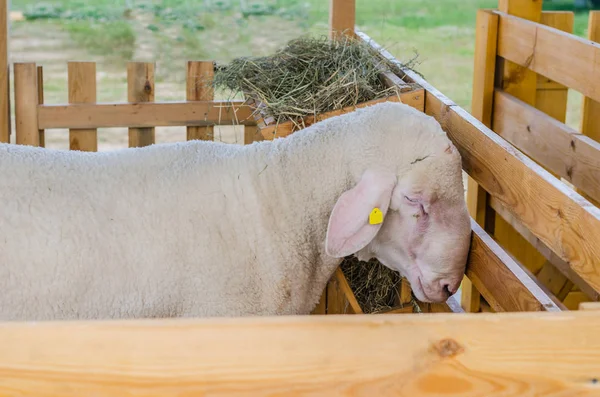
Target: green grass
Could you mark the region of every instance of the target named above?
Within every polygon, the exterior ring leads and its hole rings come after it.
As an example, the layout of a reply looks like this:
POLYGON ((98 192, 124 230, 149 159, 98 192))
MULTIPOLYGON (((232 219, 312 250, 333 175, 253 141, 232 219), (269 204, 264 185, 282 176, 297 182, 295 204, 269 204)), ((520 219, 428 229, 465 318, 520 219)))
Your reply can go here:
MULTIPOLYGON (((24 11, 30 21, 21 23, 20 34, 25 34, 29 25, 46 23, 67 32, 85 59, 85 54, 94 55, 105 61, 103 67, 123 72, 123 61, 134 60, 155 61, 157 65, 157 81, 182 88, 185 80, 185 59, 211 59, 226 63, 237 56, 262 55, 272 52, 289 40, 307 32, 327 33, 329 0, 209 0, 93 0, 54 0, 41 3, 35 0, 12 0, 11 9, 24 11)), ((474 29, 476 10, 480 8, 495 8, 498 0, 357 0, 357 25, 401 60, 412 58, 415 52, 419 53, 420 64, 416 67, 431 83, 469 111, 473 68, 474 29)), ((567 10, 575 12, 574 34, 586 36, 588 11, 574 9, 572 0, 545 0, 543 8, 547 10, 567 10)), ((570 98, 569 109, 574 113, 578 108, 579 100, 575 92, 570 98)))

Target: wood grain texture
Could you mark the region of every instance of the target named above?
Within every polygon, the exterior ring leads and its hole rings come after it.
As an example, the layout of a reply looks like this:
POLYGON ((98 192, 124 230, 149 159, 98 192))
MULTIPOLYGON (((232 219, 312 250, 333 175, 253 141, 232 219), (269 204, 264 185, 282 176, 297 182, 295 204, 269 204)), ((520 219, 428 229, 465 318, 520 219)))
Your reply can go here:
MULTIPOLYGON (((68 62, 68 79, 69 103, 73 104, 92 103, 96 102, 96 62, 68 62)), ((69 129, 70 150, 74 150, 96 152, 98 143, 97 134, 97 130, 93 128, 85 129, 69 129)))
POLYGON ((542 25, 508 15, 498 11, 494 11, 500 16, 498 44, 498 55, 575 90, 596 101, 600 101, 600 44, 542 25))
POLYGON ((330 7, 329 8, 329 37, 332 38, 341 37, 339 35, 354 36, 356 7, 355 0, 329 0, 330 7))
POLYGON ((0 21, 4 21, 0 26, 0 142, 6 143, 10 142, 11 123, 10 104, 10 86, 9 82, 10 78, 8 52, 8 39, 9 35, 8 28, 8 7, 7 0, 0 0, 0 21))
POLYGON ((457 314, 452 313, 381 315, 268 317, 253 318, 77 322, 5 323, 0 326, 0 394, 7 397, 20 396, 50 397, 135 395, 139 397, 283 395, 290 396, 419 396, 493 397, 592 396, 598 394, 597 378, 600 371, 600 340, 597 336, 600 318, 594 310, 566 313, 503 313, 457 314))
MULTIPOLYGON (((561 272, 570 280, 594 300, 600 300, 600 294, 594 288, 590 286, 588 282, 582 278, 563 260, 559 257, 549 248, 542 242, 528 229, 513 216, 502 204, 498 199, 491 198, 490 203, 491 207, 501 216, 530 244, 550 263, 561 272)), ((562 301, 564 298, 559 297, 562 301)))
POLYGON ((494 116, 494 131, 544 167, 568 181, 596 200, 600 200, 600 143, 578 132, 562 122, 548 116, 543 112, 534 108, 504 92, 499 91, 495 93, 494 116))
MULTIPOLYGON (((132 103, 149 102, 154 102, 155 94, 154 67, 154 63, 133 62, 129 62, 127 66, 128 96, 128 102, 132 103)), ((142 147, 151 145, 155 143, 155 126, 141 128, 137 127, 129 128, 129 147, 142 147)))
MULTIPOLYGON (((212 81, 214 77, 214 68, 215 66, 213 61, 188 61, 187 66, 186 93, 186 99, 189 101, 210 101, 214 100, 214 90, 212 85, 212 81)), ((211 124, 204 126, 187 126, 186 136, 187 140, 214 140, 214 128, 211 124)))
POLYGON ((303 119, 305 125, 300 125, 291 121, 259 127, 261 134, 265 140, 271 140, 288 136, 301 129, 309 126, 317 122, 336 116, 352 112, 360 108, 371 106, 375 104, 389 101, 392 102, 401 102, 424 112, 424 92, 421 88, 413 91, 360 103, 354 106, 349 106, 341 109, 319 114, 316 117, 312 116, 308 116, 303 119))
MULTIPOLYGON (((496 49, 498 22, 498 16, 487 10, 478 10, 476 17, 476 26, 472 98, 471 113, 486 126, 491 127, 492 106, 496 69, 496 49)), ((483 188, 476 183, 474 179, 468 176, 467 183, 467 207, 472 218, 486 230, 486 222, 492 214, 488 204, 488 196, 483 188)), ((480 308, 480 294, 469 278, 465 276, 461 285, 461 305, 466 312, 478 312, 480 308)))
POLYGON ((345 276, 344 275, 342 270, 338 267, 329 283, 327 285, 327 314, 362 314, 363 312, 354 295, 345 276))
POLYGON ((39 107, 39 126, 44 129, 61 128, 93 128, 136 127, 141 128, 157 126, 219 125, 234 125, 238 124, 251 125, 256 125, 252 115, 252 109, 242 101, 209 101, 175 102, 145 103, 126 103, 78 105, 45 105, 39 107))
POLYGON ((555 302, 543 288, 527 270, 514 261, 476 222, 472 221, 473 232, 466 274, 493 309, 497 312, 506 311, 559 311, 563 309, 558 302, 555 302))
MULTIPOLYGON (((600 101, 584 96, 583 101, 581 129, 582 133, 600 143, 600 101)), ((600 11, 590 11, 588 25, 588 39, 596 43, 600 43, 600 11)))
POLYGON ((16 144, 39 146, 39 141, 38 114, 37 115, 38 105, 37 70, 35 63, 14 63, 15 106, 16 138, 16 144))
MULTIPOLYGON (((567 187, 542 168, 449 99, 415 73, 407 70, 407 74, 426 90, 426 113, 436 118, 460 152, 463 162, 463 169, 493 197, 497 198, 511 214, 556 254, 597 291, 600 291, 600 210, 567 187)), ((366 34, 357 31, 358 36, 381 52, 382 56, 399 65, 401 65, 391 54, 372 42, 366 34)))

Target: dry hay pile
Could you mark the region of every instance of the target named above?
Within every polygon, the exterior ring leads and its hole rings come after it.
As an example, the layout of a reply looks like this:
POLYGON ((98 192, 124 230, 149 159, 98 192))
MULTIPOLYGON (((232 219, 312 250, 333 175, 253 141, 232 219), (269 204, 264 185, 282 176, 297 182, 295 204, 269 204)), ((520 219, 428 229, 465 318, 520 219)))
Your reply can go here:
POLYGON ((332 40, 325 36, 316 37, 302 36, 287 43, 283 48, 271 55, 262 57, 240 57, 225 65, 220 65, 215 74, 213 82, 215 88, 232 91, 234 95, 241 93, 260 103, 263 118, 273 118, 275 123, 290 121, 301 124, 303 118, 381 98, 397 93, 397 87, 387 87, 380 77, 381 68, 403 76, 402 69, 408 69, 410 65, 416 62, 416 56, 401 68, 381 56, 379 52, 363 41, 350 38, 343 38, 332 40))
MULTIPOLYGON (((243 94, 246 98, 250 97, 260 104, 260 110, 262 118, 273 118, 275 124, 290 120, 301 126, 304 117, 335 110, 399 93, 396 87, 387 87, 380 76, 382 71, 390 71, 399 76, 403 76, 402 69, 409 69, 416 61, 416 57, 400 67, 381 57, 379 52, 363 41, 346 38, 331 40, 326 37, 314 37, 304 36, 288 42, 283 48, 271 55, 262 57, 240 57, 225 65, 219 65, 212 81, 214 89, 229 90, 234 95, 243 94)), ((365 263, 353 258, 345 258, 341 267, 364 313, 374 313, 389 309, 397 303, 401 278, 398 272, 392 271, 375 260, 365 263)))

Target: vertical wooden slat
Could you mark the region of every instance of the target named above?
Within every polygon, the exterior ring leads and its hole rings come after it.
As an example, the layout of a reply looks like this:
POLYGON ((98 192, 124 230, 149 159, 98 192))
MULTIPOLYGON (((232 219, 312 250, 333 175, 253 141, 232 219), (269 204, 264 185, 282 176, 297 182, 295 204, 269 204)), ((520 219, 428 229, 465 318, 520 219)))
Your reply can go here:
POLYGON ((316 307, 315 307, 311 313, 313 315, 323 315, 327 314, 326 308, 327 302, 327 291, 328 287, 326 285, 326 287, 320 298, 319 302, 316 307))
POLYGON ((355 35, 355 13, 356 15, 355 6, 355 0, 330 0, 329 21, 330 32, 329 34, 330 38, 338 37, 343 34, 352 37, 355 35))
MULTIPOLYGON (((497 15, 485 10, 478 10, 476 17, 476 29, 473 84, 471 114, 487 126, 491 127, 493 97, 496 69, 497 36, 499 19, 497 15)), ((467 205, 472 218, 487 231, 493 226, 489 221, 493 212, 488 203, 488 196, 485 190, 480 187, 469 175, 467 183, 467 205)), ((465 275, 461 288, 461 305, 466 312, 478 312, 480 308, 480 294, 469 279, 465 275)))
MULTIPOLYGON (((588 97, 584 97, 583 102, 581 129, 581 132, 585 135, 599 142, 600 142, 600 102, 595 101, 588 97)), ((591 11, 589 15, 588 36, 589 40, 600 43, 600 11, 591 11)))
POLYGON ((8 53, 8 20, 7 16, 8 12, 8 7, 7 0, 0 0, 0 142, 10 143, 10 131, 11 127, 10 112, 10 91, 9 76, 8 53))
MULTIPOLYGON (((147 102, 154 102, 155 91, 154 72, 154 64, 150 63, 134 62, 129 62, 127 68, 128 90, 128 101, 132 103, 147 102)), ((155 140, 155 127, 147 128, 129 128, 129 147, 142 147, 154 144, 155 140)))
POLYGON ((400 305, 404 305, 409 304, 412 300, 411 288, 410 284, 406 278, 402 278, 400 285, 400 290, 399 303, 400 305))
MULTIPOLYGON (((496 84, 506 92, 535 107, 538 94, 538 79, 537 74, 526 68, 505 60, 499 60, 498 67, 497 80, 496 84)), ((510 253, 523 265, 533 273, 537 273, 545 261, 544 257, 530 244, 507 222, 500 215, 496 214, 494 221, 493 235, 500 245, 510 253)), ((542 0, 499 0, 499 10, 503 12, 536 22, 541 22, 542 14, 542 0)))
POLYGON ((262 134, 259 134, 259 131, 257 126, 244 126, 244 144, 250 144, 256 141, 261 140, 262 134))
POLYGON ((16 132, 16 143, 24 145, 39 146, 39 134, 37 108, 38 104, 37 71, 35 63, 14 63, 15 95, 15 110, 16 132))
MULTIPOLYGON (((214 62, 210 61, 189 61, 187 65, 187 82, 186 99, 189 101, 210 101, 214 100, 214 90, 212 86, 212 81, 214 77, 214 62)), ((214 140, 214 126, 187 126, 187 140, 214 140)))
POLYGON ((338 268, 327 285, 327 295, 326 299, 327 305, 327 314, 363 314, 362 310, 355 297, 340 267, 338 268))
MULTIPOLYGON (((75 104, 82 103, 96 103, 96 66, 95 62, 68 62, 68 77, 69 103, 75 104)), ((69 129, 70 150, 87 151, 93 152, 97 151, 97 129, 69 129)))
MULTIPOLYGON (((44 88, 43 79, 43 67, 38 65, 37 69, 38 99, 38 103, 43 105, 44 101, 44 91, 43 86, 44 88)), ((41 129, 39 129, 39 146, 41 147, 45 147, 45 130, 41 129)))

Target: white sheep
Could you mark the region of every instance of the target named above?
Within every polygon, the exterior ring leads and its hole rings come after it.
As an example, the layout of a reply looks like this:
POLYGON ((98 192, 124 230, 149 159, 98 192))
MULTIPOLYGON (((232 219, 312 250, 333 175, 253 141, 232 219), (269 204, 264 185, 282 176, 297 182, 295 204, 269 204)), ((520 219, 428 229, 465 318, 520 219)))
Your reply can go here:
POLYGON ((325 120, 283 139, 259 142, 245 146, 211 142, 193 141, 95 153, 55 150, 3 144, 0 151, 0 320, 42 320, 307 314, 315 307, 328 280, 345 256, 356 254, 362 261, 374 257, 408 278, 418 300, 442 302, 458 288, 463 275, 470 242, 470 222, 464 198, 460 156, 436 120, 404 104, 384 103, 325 120))

